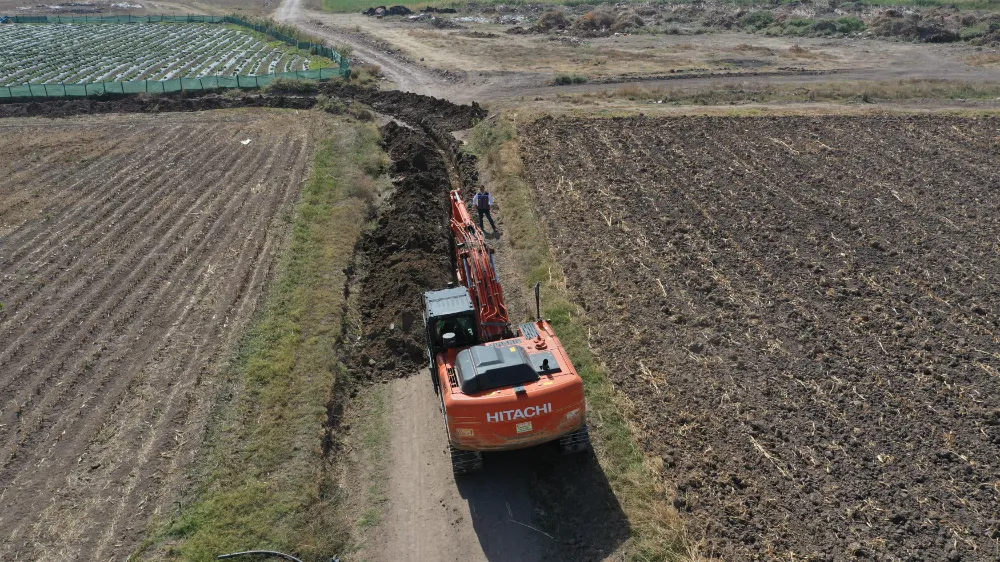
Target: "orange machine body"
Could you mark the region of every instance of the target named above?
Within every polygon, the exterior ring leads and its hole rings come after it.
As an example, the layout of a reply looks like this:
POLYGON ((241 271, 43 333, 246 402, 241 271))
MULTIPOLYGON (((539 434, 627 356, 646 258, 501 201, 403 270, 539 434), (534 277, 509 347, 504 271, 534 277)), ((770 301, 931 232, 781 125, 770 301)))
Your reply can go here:
MULTIPOLYGON (((486 243, 482 231, 472 219, 459 191, 450 192, 451 222, 455 276, 458 286, 424 293, 424 318, 428 340, 428 355, 432 380, 441 400, 456 475, 476 470, 482 466, 480 451, 519 449, 557 440, 564 452, 579 452, 589 447, 583 382, 549 322, 541 319, 516 326, 510 324, 492 250, 486 243)), ((536 313, 540 308, 536 285, 536 313)))
POLYGON ((499 354, 523 354, 531 360, 543 356, 550 360, 549 369, 540 370, 537 381, 523 383, 514 387, 504 387, 468 394, 463 392, 456 362, 461 349, 455 348, 446 350, 437 356, 438 381, 443 403, 449 440, 454 447, 464 450, 484 451, 517 449, 549 442, 581 428, 587 419, 583 383, 548 322, 539 321, 532 324, 539 335, 535 338, 521 336, 488 343, 478 347, 488 348, 499 354))

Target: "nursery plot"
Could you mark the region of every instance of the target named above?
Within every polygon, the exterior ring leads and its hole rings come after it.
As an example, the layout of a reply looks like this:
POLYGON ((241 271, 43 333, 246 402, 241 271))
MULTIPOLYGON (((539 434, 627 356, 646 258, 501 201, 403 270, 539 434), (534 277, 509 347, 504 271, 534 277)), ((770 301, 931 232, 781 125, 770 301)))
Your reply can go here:
POLYGON ((19 24, 0 26, 0 86, 51 83, 69 84, 142 80, 164 80, 213 76, 258 75, 314 68, 317 60, 293 49, 261 42, 252 35, 216 24, 153 24, 19 24), (280 69, 269 62, 282 60, 280 69))
POLYGON ((311 158, 316 132, 315 118, 276 112, 236 111, 83 117, 58 120, 10 119, 0 122, 5 158, 0 164, 0 383, 0 560, 124 560, 143 537, 151 515, 166 511, 204 431, 211 401, 217 396, 217 374, 261 300, 285 236, 288 217, 311 158))
POLYGON ((618 386, 635 405, 631 413, 646 451, 662 461, 662 475, 680 511, 690 514, 692 534, 706 536, 703 553, 724 560, 845 560, 859 556, 880 560, 996 560, 1000 527, 1000 274, 999 119, 947 117, 828 117, 816 118, 544 119, 526 127, 522 151, 569 285, 588 312, 592 342, 618 386))

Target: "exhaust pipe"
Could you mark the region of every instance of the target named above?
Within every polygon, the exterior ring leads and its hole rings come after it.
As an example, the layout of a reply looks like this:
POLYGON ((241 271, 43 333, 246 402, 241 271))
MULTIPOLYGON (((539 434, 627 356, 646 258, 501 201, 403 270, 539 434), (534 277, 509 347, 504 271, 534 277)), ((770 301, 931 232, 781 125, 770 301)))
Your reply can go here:
POLYGON ((536 304, 536 322, 542 320, 540 312, 540 282, 536 282, 534 289, 536 304))

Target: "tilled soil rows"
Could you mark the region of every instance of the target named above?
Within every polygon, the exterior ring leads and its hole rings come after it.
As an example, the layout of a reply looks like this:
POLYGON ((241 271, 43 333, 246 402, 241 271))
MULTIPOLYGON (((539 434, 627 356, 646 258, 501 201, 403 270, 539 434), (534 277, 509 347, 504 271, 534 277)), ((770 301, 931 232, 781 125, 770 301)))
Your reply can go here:
POLYGON ((704 553, 725 560, 997 560, 1000 537, 1000 276, 1000 200, 997 196, 1000 119, 949 117, 831 117, 542 120, 523 128, 523 155, 560 262, 592 325, 591 344, 600 353, 618 387, 635 405, 631 413, 646 451, 662 461, 662 475, 680 511, 688 513, 695 535, 705 535, 704 553))
POLYGON ((202 436, 215 390, 213 373, 229 355, 258 305, 278 258, 291 208, 311 159, 316 117, 242 112, 234 113, 81 117, 62 120, 10 119, 0 121, 4 157, 0 167, 0 419, 0 558, 15 560, 99 560, 127 558, 143 537, 150 518, 179 487, 202 436))

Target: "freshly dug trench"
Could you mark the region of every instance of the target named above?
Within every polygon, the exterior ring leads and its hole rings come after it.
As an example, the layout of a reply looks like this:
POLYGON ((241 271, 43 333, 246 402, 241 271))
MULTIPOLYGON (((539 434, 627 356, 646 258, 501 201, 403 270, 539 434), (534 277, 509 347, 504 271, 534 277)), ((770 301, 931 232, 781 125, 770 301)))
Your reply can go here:
POLYGON ((447 193, 451 185, 445 163, 430 137, 422 131, 408 129, 391 122, 381 129, 387 150, 393 162, 391 170, 395 189, 378 221, 377 227, 361 241, 358 262, 364 272, 359 300, 361 319, 359 350, 355 357, 354 374, 360 380, 372 382, 409 375, 423 366, 425 359, 425 339, 421 314, 421 295, 428 290, 444 287, 450 279, 449 236, 447 227, 448 205, 447 193))

